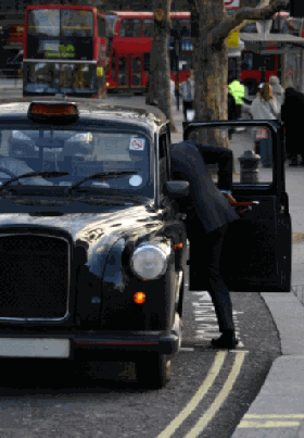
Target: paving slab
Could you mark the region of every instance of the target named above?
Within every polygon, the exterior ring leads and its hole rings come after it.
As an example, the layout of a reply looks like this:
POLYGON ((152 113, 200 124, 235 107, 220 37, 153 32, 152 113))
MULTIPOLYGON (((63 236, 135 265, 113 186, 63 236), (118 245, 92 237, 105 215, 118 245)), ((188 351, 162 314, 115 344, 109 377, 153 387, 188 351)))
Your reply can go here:
POLYGON ((293 438, 299 438, 304 430, 303 426, 304 422, 304 356, 283 356, 275 360, 260 392, 239 424, 231 438, 279 438, 284 437, 293 438))

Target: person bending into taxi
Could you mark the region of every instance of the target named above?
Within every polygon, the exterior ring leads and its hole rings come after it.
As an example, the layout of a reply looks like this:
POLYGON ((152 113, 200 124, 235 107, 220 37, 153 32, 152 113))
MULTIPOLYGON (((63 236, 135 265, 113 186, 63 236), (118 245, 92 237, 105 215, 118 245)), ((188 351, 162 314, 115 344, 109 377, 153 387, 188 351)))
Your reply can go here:
POLYGON ((212 339, 212 345, 217 348, 235 348, 238 343, 235 334, 232 312, 232 305, 228 289, 220 270, 220 257, 225 234, 229 224, 239 218, 230 203, 236 200, 231 196, 233 160, 232 151, 221 147, 205 146, 191 141, 184 141, 171 146, 171 163, 174 180, 185 180, 190 182, 190 202, 192 210, 188 216, 189 220, 187 224, 189 242, 195 242, 195 246, 201 247, 201 251, 195 256, 199 258, 199 264, 196 271, 199 277, 205 271, 208 278, 208 291, 211 296, 215 309, 221 335, 218 339, 212 339), (219 162, 219 171, 218 188, 214 183, 205 164, 219 162))

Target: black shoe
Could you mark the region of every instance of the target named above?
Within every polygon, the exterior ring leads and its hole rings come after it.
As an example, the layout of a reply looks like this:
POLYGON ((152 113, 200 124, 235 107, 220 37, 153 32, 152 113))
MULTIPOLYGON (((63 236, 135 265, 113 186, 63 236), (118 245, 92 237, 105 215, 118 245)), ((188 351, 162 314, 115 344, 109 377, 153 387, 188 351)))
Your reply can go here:
POLYGON ((211 343, 213 347, 217 348, 228 349, 233 349, 237 346, 239 341, 237 340, 233 331, 231 330, 226 330, 228 331, 224 331, 220 338, 216 339, 212 339, 211 343))

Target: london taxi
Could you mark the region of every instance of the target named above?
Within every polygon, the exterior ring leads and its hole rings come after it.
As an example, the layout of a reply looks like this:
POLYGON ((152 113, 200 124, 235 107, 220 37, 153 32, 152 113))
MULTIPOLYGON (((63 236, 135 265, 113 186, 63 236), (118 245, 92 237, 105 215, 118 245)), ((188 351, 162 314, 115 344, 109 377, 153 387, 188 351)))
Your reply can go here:
POLYGON ((47 102, 27 100, 0 105, 0 256, 1 260, 0 331, 0 356, 11 357, 73 358, 76 349, 103 350, 109 359, 111 352, 129 354, 137 366, 137 376, 140 383, 152 387, 162 387, 170 376, 170 357, 179 350, 186 254, 186 229, 179 212, 174 209, 173 198, 187 195, 188 183, 170 181, 169 153, 170 135, 168 122, 142 110, 123 109, 95 103, 91 101, 71 103, 59 99, 47 102))
MULTIPOLYGON (((177 205, 189 195, 189 182, 172 180, 170 165, 170 136, 169 123, 149 111, 117 107, 79 99, 69 102, 63 99, 43 100, 24 99, 23 102, 0 103, 0 260, 1 264, 0 327, 0 356, 72 359, 78 350, 102 351, 108 359, 112 354, 124 356, 127 352, 136 364, 138 381, 141 385, 157 388, 164 386, 170 375, 171 356, 180 350, 187 252, 186 213, 177 205)), ((278 126, 268 126, 277 144, 274 168, 274 179, 270 182, 250 185, 241 181, 234 183, 234 195, 240 201, 255 201, 261 203, 232 229, 224 254, 228 281, 232 290, 290 290, 290 220, 281 159, 278 126), (280 250, 277 241, 283 242, 285 251, 280 250)), ((199 290, 206 286, 204 276, 193 275, 199 264, 199 252, 205 250, 190 243, 190 289, 199 290)), ((190 123, 185 126, 185 139, 196 129, 218 126, 211 123, 190 123)))

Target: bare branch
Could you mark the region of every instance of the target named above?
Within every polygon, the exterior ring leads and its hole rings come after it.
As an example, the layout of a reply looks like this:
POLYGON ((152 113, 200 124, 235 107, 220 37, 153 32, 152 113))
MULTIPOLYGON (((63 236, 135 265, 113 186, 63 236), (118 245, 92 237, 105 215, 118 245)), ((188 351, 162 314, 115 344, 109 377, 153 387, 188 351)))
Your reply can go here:
POLYGON ((237 12, 230 17, 224 21, 218 26, 212 30, 212 44, 216 44, 220 43, 234 30, 244 22, 244 20, 249 20, 254 21, 259 20, 270 19, 275 13, 283 10, 287 8, 289 4, 289 0, 273 0, 269 2, 269 0, 263 0, 259 6, 255 8, 245 7, 240 8, 237 12), (266 3, 270 3, 270 4, 263 6, 266 3))

